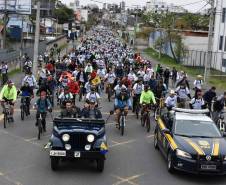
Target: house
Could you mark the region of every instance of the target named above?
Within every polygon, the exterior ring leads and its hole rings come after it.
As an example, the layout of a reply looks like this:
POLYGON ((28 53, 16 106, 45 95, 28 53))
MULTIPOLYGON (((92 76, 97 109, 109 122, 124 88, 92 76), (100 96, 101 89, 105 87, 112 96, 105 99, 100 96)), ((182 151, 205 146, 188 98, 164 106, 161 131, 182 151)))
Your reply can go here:
POLYGON ((45 32, 47 34, 51 34, 55 33, 57 25, 57 23, 56 19, 52 18, 42 18, 40 22, 41 24, 45 29, 44 33, 45 32))
POLYGON ((23 18, 18 16, 11 16, 9 19, 7 26, 7 28, 9 28, 13 26, 19 26, 17 27, 22 28, 22 24, 23 26, 23 33, 34 33, 34 26, 31 21, 27 18, 23 18))

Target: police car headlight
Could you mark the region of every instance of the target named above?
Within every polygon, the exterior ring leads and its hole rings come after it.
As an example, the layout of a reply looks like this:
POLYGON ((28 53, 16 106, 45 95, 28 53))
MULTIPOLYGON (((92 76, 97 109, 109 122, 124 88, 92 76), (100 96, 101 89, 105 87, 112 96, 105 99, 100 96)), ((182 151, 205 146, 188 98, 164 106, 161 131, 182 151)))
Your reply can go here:
POLYGON ((62 139, 65 143, 66 142, 69 141, 70 137, 70 135, 68 134, 63 134, 62 139))
POLYGON ((94 135, 90 134, 87 136, 87 141, 91 143, 92 142, 93 142, 95 138, 94 135))
POLYGON ((186 158, 191 159, 192 157, 190 154, 179 149, 176 150, 176 154, 178 157, 182 157, 186 158))

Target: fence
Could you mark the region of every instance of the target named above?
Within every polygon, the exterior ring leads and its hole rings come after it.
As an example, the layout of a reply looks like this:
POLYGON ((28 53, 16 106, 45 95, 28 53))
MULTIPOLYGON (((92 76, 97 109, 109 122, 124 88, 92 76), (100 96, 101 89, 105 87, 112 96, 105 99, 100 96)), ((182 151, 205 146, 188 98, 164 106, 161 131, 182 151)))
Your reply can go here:
MULTIPOLYGON (((185 56, 181 60, 182 64, 186 66, 199 67, 204 67, 206 64, 208 56, 208 52, 206 51, 188 50, 186 51, 185 52, 185 56)), ((226 64, 224 64, 224 54, 221 52, 212 52, 211 55, 211 63, 210 67, 213 69, 220 70, 218 71, 226 72, 226 64)))

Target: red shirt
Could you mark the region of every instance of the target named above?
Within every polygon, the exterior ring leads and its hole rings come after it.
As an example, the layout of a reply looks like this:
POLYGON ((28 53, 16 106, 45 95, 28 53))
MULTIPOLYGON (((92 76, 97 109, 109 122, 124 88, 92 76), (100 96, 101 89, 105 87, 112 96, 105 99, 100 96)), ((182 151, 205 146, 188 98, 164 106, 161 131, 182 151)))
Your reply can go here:
POLYGON ((53 71, 54 69, 53 65, 50 63, 49 63, 44 67, 49 71, 53 71))
POLYGON ((78 83, 74 81, 71 81, 68 83, 69 91, 70 92, 73 94, 78 94, 80 90, 79 84, 78 83))

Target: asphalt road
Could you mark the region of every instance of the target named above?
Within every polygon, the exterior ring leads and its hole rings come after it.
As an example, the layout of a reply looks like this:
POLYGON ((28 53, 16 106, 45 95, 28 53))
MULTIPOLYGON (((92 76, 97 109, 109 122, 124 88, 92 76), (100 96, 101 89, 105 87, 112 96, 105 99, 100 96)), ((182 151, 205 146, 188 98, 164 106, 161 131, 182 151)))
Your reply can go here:
MULTIPOLYGON (((119 131, 115 128, 113 116, 106 125, 106 130, 108 139, 109 151, 105 165, 105 169, 103 173, 98 173, 95 168, 95 163, 93 164, 86 161, 67 162, 61 163, 59 171, 53 172, 50 167, 49 150, 43 148, 50 138, 52 127, 51 118, 48 114, 47 123, 47 131, 39 142, 37 139, 37 130, 35 126, 35 114, 34 110, 29 117, 25 118, 25 121, 20 121, 19 102, 18 100, 15 116, 15 123, 8 125, 5 130, 3 127, 2 115, 0 118, 0 185, 89 185, 109 185, 113 184, 118 185, 161 185, 168 184, 166 185, 214 184, 218 185, 225 184, 226 178, 224 177, 197 176, 180 173, 172 175, 167 172, 166 163, 160 152, 155 150, 153 146, 153 137, 152 133, 148 133, 141 126, 139 122, 132 113, 128 116, 126 128, 124 136, 120 136, 119 131)), ((102 95, 102 110, 104 117, 107 117, 109 111, 112 107, 113 103, 107 102, 106 97, 102 95)), ((56 106, 54 113, 55 115, 59 114, 59 110, 56 106)))

